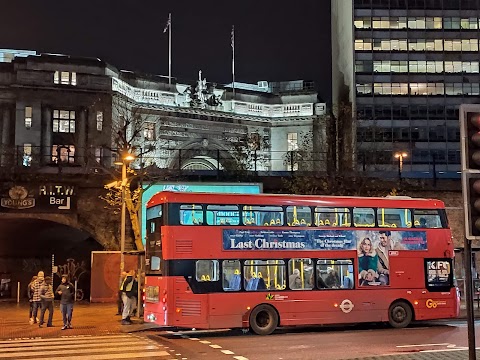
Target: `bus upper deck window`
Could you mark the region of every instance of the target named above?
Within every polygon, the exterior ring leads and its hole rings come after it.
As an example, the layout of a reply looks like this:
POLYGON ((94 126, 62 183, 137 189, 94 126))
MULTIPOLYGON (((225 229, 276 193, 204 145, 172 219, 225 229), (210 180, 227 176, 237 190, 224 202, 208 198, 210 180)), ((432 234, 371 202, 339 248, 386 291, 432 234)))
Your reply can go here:
POLYGON ((190 204, 181 204, 180 207, 180 223, 183 225, 203 225, 203 210, 202 205, 190 204))
POLYGON ((243 211, 242 220, 244 225, 255 226, 284 226, 284 217, 283 208, 280 206, 253 206, 247 205, 243 207, 243 211))
POLYGON ((350 208, 334 208, 316 207, 314 210, 314 224, 317 226, 347 227, 351 226, 350 208))
POLYGON ((310 207, 306 206, 287 206, 286 210, 287 222, 287 226, 311 226, 311 211, 310 207))
POLYGON ((377 208, 377 221, 379 227, 394 228, 408 228, 412 227, 411 215, 411 211, 408 209, 383 208, 377 208))
POLYGON ((375 212, 373 208, 354 208, 353 211, 354 226, 357 227, 374 227, 375 225, 375 212))
POLYGON ((434 209, 414 209, 414 226, 417 228, 443 228, 442 223, 440 215, 438 210, 434 209))
POLYGON ((239 207, 236 205, 208 205, 206 212, 206 220, 208 225, 239 225, 240 221, 239 212, 239 207))

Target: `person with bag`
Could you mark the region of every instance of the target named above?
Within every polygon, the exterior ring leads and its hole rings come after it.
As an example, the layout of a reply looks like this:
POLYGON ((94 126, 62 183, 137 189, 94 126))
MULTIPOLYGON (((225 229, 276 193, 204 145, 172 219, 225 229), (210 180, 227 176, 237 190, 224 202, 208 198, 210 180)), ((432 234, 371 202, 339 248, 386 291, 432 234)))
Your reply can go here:
POLYGON ((138 288, 138 283, 135 277, 135 270, 131 270, 127 275, 122 283, 120 287, 122 294, 123 308, 121 325, 129 325, 132 323, 130 318, 134 305, 135 298, 137 294, 138 288))

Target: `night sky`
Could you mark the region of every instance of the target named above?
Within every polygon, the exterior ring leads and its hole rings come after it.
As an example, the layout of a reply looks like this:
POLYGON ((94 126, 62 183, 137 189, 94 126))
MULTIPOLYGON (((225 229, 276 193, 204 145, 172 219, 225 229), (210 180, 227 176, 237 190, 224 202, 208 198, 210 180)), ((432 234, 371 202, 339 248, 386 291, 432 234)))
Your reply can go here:
POLYGON ((233 1, 203 0, 83 0, 79 1, 51 0, 3 0, 1 5, 2 19, 0 23, 0 48, 29 49, 38 51, 100 58, 121 69, 168 75, 168 34, 162 33, 170 11, 172 15, 172 75, 183 81, 195 80, 200 69, 209 82, 227 83, 231 81, 231 55, 230 38, 231 26, 235 23, 235 69, 236 81, 255 83, 259 80, 277 81, 301 79, 316 81, 322 97, 326 100, 330 99, 331 67, 330 24, 330 0, 245 0, 233 1))

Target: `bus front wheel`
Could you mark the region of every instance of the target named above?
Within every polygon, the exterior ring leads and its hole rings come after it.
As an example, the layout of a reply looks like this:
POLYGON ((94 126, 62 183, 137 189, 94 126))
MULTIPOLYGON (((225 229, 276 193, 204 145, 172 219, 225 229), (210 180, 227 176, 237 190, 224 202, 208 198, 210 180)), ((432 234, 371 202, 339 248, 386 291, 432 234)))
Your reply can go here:
POLYGON ((413 315, 412 310, 409 304, 404 301, 396 301, 390 306, 388 315, 389 323, 392 327, 397 328, 403 328, 408 326, 412 320, 413 315))
POLYGON ((259 335, 269 335, 275 330, 278 325, 279 318, 277 313, 275 309, 270 305, 262 304, 253 309, 250 315, 249 320, 251 330, 255 333, 259 335))

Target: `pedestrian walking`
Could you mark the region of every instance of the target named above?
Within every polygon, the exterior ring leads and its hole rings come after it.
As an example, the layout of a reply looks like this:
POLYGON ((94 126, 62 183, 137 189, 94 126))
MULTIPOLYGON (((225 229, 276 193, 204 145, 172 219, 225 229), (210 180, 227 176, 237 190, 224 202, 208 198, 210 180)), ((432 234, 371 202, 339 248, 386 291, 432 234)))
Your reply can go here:
POLYGON ((52 324, 54 307, 53 308, 54 299, 54 295, 52 285, 52 277, 45 277, 45 283, 42 287, 40 291, 40 295, 42 306, 40 318, 39 323, 39 327, 42 327, 44 323, 44 318, 46 310, 48 309, 49 313, 47 324, 47 327, 53 327, 53 322, 52 324))
POLYGON ((135 271, 131 270, 127 275, 120 287, 122 294, 123 308, 121 325, 131 325, 131 320, 130 318, 133 307, 133 303, 135 300, 134 295, 138 290, 138 284, 135 278, 135 271))
MULTIPOLYGON (((33 304, 34 287, 34 283, 37 278, 37 276, 33 276, 30 283, 28 284, 27 289, 27 294, 29 302, 29 322, 31 326, 34 322, 33 313, 33 304)), ((35 320, 39 321, 36 319, 35 319, 35 320)))
POLYGON ((41 290, 45 283, 44 280, 44 273, 43 271, 39 271, 37 275, 37 279, 34 281, 32 286, 33 290, 32 302, 33 302, 32 316, 33 320, 32 324, 33 324, 37 323, 38 319, 37 314, 38 316, 38 309, 41 309, 42 303, 40 295, 41 290))
POLYGON ((115 315, 122 315, 123 311, 123 305, 122 294, 122 290, 120 289, 127 275, 127 272, 123 271, 121 274, 120 280, 119 283, 119 287, 117 301, 117 314, 115 315))
POLYGON ((74 294, 75 292, 74 287, 68 280, 68 275, 62 275, 61 284, 56 288, 56 293, 60 295, 60 310, 62 314, 63 324, 62 330, 68 329, 72 329, 71 320, 72 320, 74 300, 74 294))

